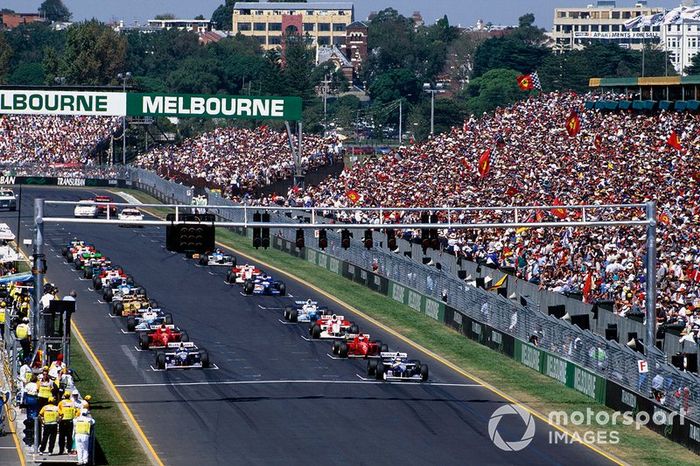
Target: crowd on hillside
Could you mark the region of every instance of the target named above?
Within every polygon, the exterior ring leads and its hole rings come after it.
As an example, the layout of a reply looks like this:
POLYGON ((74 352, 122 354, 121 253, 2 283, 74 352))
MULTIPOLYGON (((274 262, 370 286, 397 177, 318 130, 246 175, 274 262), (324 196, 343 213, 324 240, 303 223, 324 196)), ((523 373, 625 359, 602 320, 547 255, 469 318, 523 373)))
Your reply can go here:
MULTIPOLYGON (((658 231, 659 279, 658 321, 684 327, 695 335, 700 327, 700 228, 700 172, 694 159, 700 152, 699 118, 691 113, 659 112, 650 114, 585 110, 584 101, 598 97, 553 92, 533 98, 465 122, 463 126, 419 144, 399 148, 387 156, 369 160, 304 191, 290 191, 287 197, 267 198, 264 202, 335 207, 366 206, 389 207, 551 205, 641 203, 655 199, 662 220, 658 231), (580 115, 581 133, 569 137, 564 124, 574 109, 580 115), (491 165, 484 177, 479 174, 478 160, 489 148, 491 165), (682 151, 670 147, 666 141, 674 130, 681 139, 682 151)), ((615 301, 615 311, 622 315, 643 312, 645 296, 645 231, 643 227, 568 229, 443 230, 443 245, 448 251, 474 261, 510 268, 516 276, 556 292, 583 292, 589 274, 591 285, 587 300, 606 299, 615 301)), ((452 213, 452 222, 513 220, 513 214, 495 210, 464 214, 452 213)), ((619 213, 601 209, 586 212, 589 219, 645 218, 643 208, 619 213)), ((520 212, 520 219, 558 220, 549 209, 537 216, 535 211, 520 212)), ((582 218, 582 212, 563 209, 565 218, 582 218)), ((401 210, 384 214, 388 222, 405 214, 401 210)), ((353 221, 355 217, 341 215, 340 220, 353 221)))
POLYGON ((4 115, 0 120, 0 164, 11 164, 17 168, 39 164, 44 166, 68 164, 84 164, 89 162, 90 150, 107 138, 117 129, 119 120, 115 118, 77 116, 73 117, 58 117, 15 115, 4 115))
MULTIPOLYGON (((236 199, 259 188, 293 176, 294 172, 294 162, 291 154, 288 137, 285 132, 276 132, 264 127, 255 129, 227 128, 222 127, 193 138, 188 139, 179 145, 159 147, 139 156, 136 162, 136 166, 157 171, 161 176, 195 186, 200 185, 221 189, 224 196, 236 199)), ((312 135, 304 135, 302 142, 303 155, 302 166, 305 171, 333 162, 342 146, 334 136, 326 138, 312 135)))

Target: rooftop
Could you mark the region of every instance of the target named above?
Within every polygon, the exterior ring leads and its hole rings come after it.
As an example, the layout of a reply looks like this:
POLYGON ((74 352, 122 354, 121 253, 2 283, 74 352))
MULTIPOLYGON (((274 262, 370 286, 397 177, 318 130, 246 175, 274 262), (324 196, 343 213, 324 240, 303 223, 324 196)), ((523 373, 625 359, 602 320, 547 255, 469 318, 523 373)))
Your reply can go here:
POLYGON ((292 3, 266 2, 236 2, 234 5, 234 9, 273 10, 353 10, 353 3, 347 2, 320 2, 306 3, 296 2, 292 3))

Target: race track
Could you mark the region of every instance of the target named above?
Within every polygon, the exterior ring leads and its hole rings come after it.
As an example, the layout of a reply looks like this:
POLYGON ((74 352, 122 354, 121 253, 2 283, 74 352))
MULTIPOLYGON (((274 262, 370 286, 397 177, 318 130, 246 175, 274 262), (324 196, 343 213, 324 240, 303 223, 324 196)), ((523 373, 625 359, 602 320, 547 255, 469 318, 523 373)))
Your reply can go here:
MULTIPOLYGON (((112 379, 165 465, 259 464, 264 465, 317 464, 436 464, 558 464, 591 466, 611 462, 597 453, 581 445, 549 445, 550 426, 537 420, 535 440, 524 450, 513 454, 494 447, 486 427, 493 411, 506 402, 481 386, 411 348, 398 344, 395 338, 357 318, 353 318, 364 332, 429 364, 432 375, 429 384, 390 384, 364 380, 366 362, 330 359, 330 342, 306 342, 307 326, 281 323, 281 309, 291 298, 242 297, 238 286, 224 284, 225 268, 202 267, 164 249, 164 228, 131 229, 85 224, 45 225, 49 279, 65 294, 74 288, 79 294, 75 322, 112 379), (155 357, 149 352, 137 351, 135 334, 124 334, 125 322, 108 314, 109 306, 98 301, 101 295, 89 289, 91 282, 82 280, 60 255, 60 249, 72 238, 87 239, 135 278, 174 317, 174 323, 187 330, 192 341, 208 350, 217 369, 159 372, 150 369, 155 357)), ((94 195, 91 190, 23 187, 22 237, 29 237, 34 196, 55 200, 76 200, 94 195)), ((519 440, 525 428, 521 420, 506 418, 498 427, 505 440, 519 440)), ((332 303, 287 278, 287 290, 297 299, 311 298, 338 310, 332 303)), ((71 215, 72 207, 48 209, 47 215, 71 215)), ((1 213, 0 220, 16 227, 16 213, 1 213)))

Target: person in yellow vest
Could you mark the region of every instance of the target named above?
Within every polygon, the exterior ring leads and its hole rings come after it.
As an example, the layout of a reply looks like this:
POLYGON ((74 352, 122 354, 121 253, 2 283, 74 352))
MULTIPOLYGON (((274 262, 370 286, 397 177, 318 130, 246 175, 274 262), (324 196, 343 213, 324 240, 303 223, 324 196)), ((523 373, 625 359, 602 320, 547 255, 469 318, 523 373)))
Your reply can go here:
POLYGON ((71 450, 73 434, 73 420, 75 416, 76 408, 74 401, 71 398, 71 391, 66 390, 63 395, 63 399, 58 403, 59 418, 58 437, 59 455, 63 455, 66 447, 69 453, 71 450))
POLYGON ((91 429, 95 422, 87 409, 80 409, 80 415, 73 419, 73 423, 75 435, 74 436, 77 454, 78 465, 87 465, 89 460, 89 445, 91 429))
POLYGON ((39 407, 42 407, 48 403, 49 398, 52 398, 52 393, 54 385, 48 374, 48 367, 44 366, 43 370, 38 379, 39 386, 38 399, 39 403, 39 407))
POLYGON ((6 319, 7 304, 5 301, 1 301, 0 304, 0 337, 4 338, 5 325, 6 319))
POLYGON ((16 326, 15 333, 16 338, 20 343, 23 353, 23 357, 25 359, 31 355, 30 334, 29 319, 26 317, 24 317, 21 323, 16 326))
POLYGON ((54 404, 55 400, 51 397, 46 405, 42 407, 39 413, 39 417, 41 421, 43 434, 41 438, 40 451, 42 455, 46 453, 47 443, 48 441, 48 453, 52 455, 56 439, 59 416, 59 408, 54 404))
POLYGON ((90 405, 89 403, 91 400, 91 395, 86 395, 80 403, 81 403, 79 408, 88 410, 90 409, 90 405))

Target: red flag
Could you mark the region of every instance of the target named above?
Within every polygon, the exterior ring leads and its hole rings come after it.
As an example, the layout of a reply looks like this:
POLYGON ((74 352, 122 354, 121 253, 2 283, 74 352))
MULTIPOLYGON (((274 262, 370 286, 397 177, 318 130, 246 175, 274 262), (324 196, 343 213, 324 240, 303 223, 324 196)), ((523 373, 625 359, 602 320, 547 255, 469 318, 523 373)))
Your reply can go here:
POLYGON ((523 91, 528 91, 534 89, 534 84, 531 75, 527 74, 529 75, 521 75, 516 78, 519 88, 523 91))
POLYGON ((473 167, 471 165, 466 158, 464 158, 464 157, 460 159, 460 163, 468 170, 469 170, 473 167))
POLYGON ((484 177, 487 175, 490 168, 490 149, 485 150, 479 158, 478 165, 478 170, 480 177, 484 177))
POLYGON ((584 284, 582 292, 583 292, 583 302, 587 304, 590 300, 590 296, 592 289, 592 271, 589 271, 584 284))
POLYGON ((665 211, 658 216, 658 221, 663 224, 666 225, 670 225, 671 221, 669 214, 665 211))
POLYGON ((596 149, 596 150, 600 152, 602 148, 602 137, 600 134, 596 134, 594 138, 594 145, 596 149))
POLYGON ((519 192, 518 189, 512 186, 509 186, 506 191, 506 195, 510 197, 514 197, 519 192))
POLYGON ((347 191, 346 195, 348 198, 352 203, 356 203, 359 201, 360 197, 356 190, 350 190, 348 191, 347 191))
POLYGON ((578 115, 575 111, 572 111, 570 115, 566 121, 566 130, 570 137, 575 137, 580 130, 581 122, 580 124, 580 119, 578 115))
MULTIPOLYGON (((567 217, 567 213, 566 209, 562 208, 553 208, 552 210, 551 208, 551 213, 556 217, 560 219, 563 219, 567 217)), ((553 202, 553 206, 558 206, 563 205, 561 201, 557 198, 555 198, 553 202)))
POLYGON ((389 175, 388 175, 385 173, 382 172, 377 174, 377 179, 381 182, 385 182, 389 180, 389 175))
POLYGON ((538 223, 540 223, 544 217, 544 212, 541 210, 537 210, 535 216, 535 221, 538 223))
POLYGON ((681 151, 682 147, 679 135, 674 131, 673 130, 667 141, 667 144, 677 150, 681 151))

